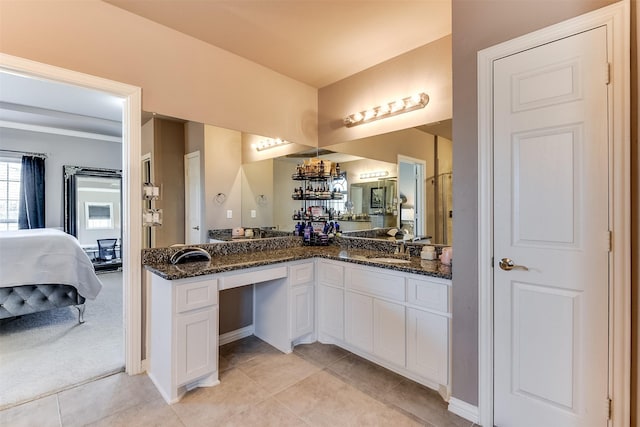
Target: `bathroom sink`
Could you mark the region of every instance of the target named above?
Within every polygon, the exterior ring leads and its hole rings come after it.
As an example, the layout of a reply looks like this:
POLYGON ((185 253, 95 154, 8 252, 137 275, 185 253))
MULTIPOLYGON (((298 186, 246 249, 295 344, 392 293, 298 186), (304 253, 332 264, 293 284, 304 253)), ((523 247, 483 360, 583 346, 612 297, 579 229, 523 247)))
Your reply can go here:
POLYGON ((381 262, 399 264, 406 264, 411 262, 410 260, 402 258, 384 257, 376 257, 374 258, 367 258, 368 261, 377 262, 381 262))

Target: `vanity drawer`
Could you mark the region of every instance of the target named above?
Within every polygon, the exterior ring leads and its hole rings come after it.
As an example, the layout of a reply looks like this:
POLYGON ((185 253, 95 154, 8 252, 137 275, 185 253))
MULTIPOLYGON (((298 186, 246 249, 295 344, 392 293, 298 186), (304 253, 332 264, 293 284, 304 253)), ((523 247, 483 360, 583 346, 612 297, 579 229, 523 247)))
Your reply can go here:
POLYGON ((342 287, 344 286, 344 266, 342 265, 329 262, 322 260, 318 262, 318 269, 319 281, 323 284, 342 287))
POLYGON ((437 281, 412 279, 408 279, 407 287, 408 295, 408 302, 416 306, 447 313, 449 312, 449 296, 450 286, 446 283, 441 283, 437 281))
POLYGON ((314 262, 307 262, 307 263, 292 265, 289 268, 289 282, 291 286, 306 284, 313 282, 314 278, 314 262))
POLYGON ((380 271, 368 269, 364 269, 351 267, 347 271, 347 280, 346 278, 347 289, 349 289, 402 302, 406 300, 405 285, 405 281, 404 277, 396 275, 384 273, 380 271))
POLYGON ((176 284, 175 290, 176 294, 175 305, 175 309, 176 313, 180 313, 205 307, 214 305, 218 303, 218 283, 217 279, 207 279, 194 282, 190 279, 189 283, 176 284))
POLYGON ((241 270, 228 275, 221 279, 221 284, 219 288, 221 290, 229 289, 241 286, 255 284, 278 279, 286 278, 288 270, 286 266, 280 266, 276 267, 270 267, 257 269, 241 270))

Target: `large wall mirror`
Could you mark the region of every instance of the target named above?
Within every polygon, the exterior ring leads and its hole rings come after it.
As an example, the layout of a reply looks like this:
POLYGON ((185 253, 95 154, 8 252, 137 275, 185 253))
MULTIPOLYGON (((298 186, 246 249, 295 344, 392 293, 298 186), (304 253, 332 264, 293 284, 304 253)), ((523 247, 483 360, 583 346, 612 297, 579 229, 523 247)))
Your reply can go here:
MULTIPOLYGON (((311 157, 315 157, 339 164, 346 177, 346 182, 340 183, 344 198, 331 207, 340 214, 339 220, 345 231, 381 227, 400 227, 412 234, 429 237, 434 244, 452 244, 452 198, 452 155, 451 120, 445 121, 334 145, 321 149, 296 144, 295 151, 279 148, 258 152, 246 141, 260 137, 232 130, 169 118, 160 118, 164 125, 155 124, 148 133, 153 143, 143 144, 143 154, 153 162, 156 158, 154 182, 161 190, 160 205, 163 209, 162 226, 154 227, 156 246, 167 246, 178 243, 185 243, 185 212, 184 177, 179 182, 179 175, 184 175, 184 155, 198 150, 202 160, 202 202, 201 223, 203 229, 229 229, 237 226, 270 229, 292 232, 296 223, 292 213, 300 208, 300 202, 293 199, 292 194, 301 183, 291 180, 298 164, 311 157), (413 186, 413 193, 407 191, 399 167, 403 158, 422 164, 421 186, 413 186), (183 140, 173 137, 167 141, 158 141, 158 134, 167 134, 169 125, 182 132, 183 140), (168 169, 160 164, 172 164, 171 177, 161 178, 168 169), (204 140, 201 144, 192 142, 194 138, 204 140), (412 206, 417 199, 422 207, 412 206), (421 228, 416 231, 416 222, 421 228)), ((208 242, 206 232, 201 232, 201 243, 208 242)))
POLYGON ((64 177, 64 231, 75 236, 85 251, 91 258, 96 269, 117 268, 121 267, 120 245, 122 234, 121 224, 122 210, 122 197, 121 192, 122 184, 121 171, 117 170, 65 165, 63 169, 64 177))

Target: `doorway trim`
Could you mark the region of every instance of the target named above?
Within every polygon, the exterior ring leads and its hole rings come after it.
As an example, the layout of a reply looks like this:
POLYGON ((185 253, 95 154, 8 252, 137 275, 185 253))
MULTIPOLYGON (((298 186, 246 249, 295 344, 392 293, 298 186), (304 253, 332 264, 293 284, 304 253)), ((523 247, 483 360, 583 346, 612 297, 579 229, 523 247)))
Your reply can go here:
POLYGON ((606 26, 608 37, 607 41, 611 59, 611 103, 609 107, 610 121, 610 200, 609 212, 613 235, 610 259, 610 298, 609 393, 613 400, 612 413, 612 426, 627 426, 630 420, 631 328, 631 243, 630 210, 631 206, 630 177, 630 9, 629 0, 624 0, 614 4, 505 42, 478 52, 478 220, 479 344, 478 353, 479 373, 478 408, 480 425, 494 426, 493 351, 493 269, 492 265, 493 249, 493 80, 493 62, 503 57, 597 27, 606 26))
POLYGON ((123 240, 122 244, 123 254, 124 323, 125 331, 125 360, 126 372, 131 375, 142 373, 141 352, 142 333, 141 284, 141 245, 142 225, 140 217, 142 207, 141 188, 141 89, 134 86, 10 55, 0 52, 0 69, 36 78, 45 79, 101 91, 122 98, 123 106, 122 166, 123 192, 123 240))

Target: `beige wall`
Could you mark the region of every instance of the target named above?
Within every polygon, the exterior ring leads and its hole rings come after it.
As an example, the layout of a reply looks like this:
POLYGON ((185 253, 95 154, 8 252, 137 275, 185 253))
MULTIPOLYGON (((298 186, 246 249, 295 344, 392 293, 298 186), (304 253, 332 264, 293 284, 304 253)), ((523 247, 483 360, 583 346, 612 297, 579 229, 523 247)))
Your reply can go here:
POLYGON ((275 159, 273 167, 274 178, 273 176, 274 194, 273 204, 274 210, 274 224, 279 230, 286 231, 294 231, 295 223, 292 218, 294 209, 299 210, 301 206, 301 202, 292 199, 293 189, 304 184, 300 181, 294 181, 291 179, 296 170, 297 163, 302 163, 302 159, 296 163, 288 160, 275 159))
POLYGON ((32 0, 28 1, 0 1, 0 52, 138 86, 143 89, 143 110, 164 115, 267 136, 283 138, 298 143, 315 146, 317 139, 317 92, 314 88, 284 76, 238 56, 98 0, 65 0, 49 1, 32 0))
MULTIPOLYGON (((274 226, 274 210, 276 207, 274 204, 274 159, 269 159, 258 162, 248 163, 242 165, 242 200, 241 204, 242 212, 242 226, 246 228, 249 227, 267 227, 274 226), (265 202, 258 203, 258 197, 263 195, 265 202), (253 209, 256 214, 255 218, 250 217, 253 209)), ((290 186, 281 188, 279 186, 277 191, 286 193, 290 186)))
POLYGON ((318 93, 318 140, 321 147, 426 124, 452 118, 451 65, 451 36, 447 36, 333 84, 320 89, 318 93), (415 94, 424 91, 430 96, 429 104, 422 109, 347 129, 341 122, 347 115, 415 94))
POLYGON ((341 153, 350 154, 376 160, 393 163, 397 163, 397 156, 402 155, 422 159, 433 159, 433 144, 434 136, 414 128, 410 128, 396 131, 332 145, 325 148, 341 153))
POLYGON ((612 0, 571 0, 557 1, 521 0, 452 0, 453 96, 453 145, 454 161, 453 174, 455 181, 453 204, 455 211, 453 244, 456 254, 456 266, 463 266, 453 270, 453 339, 452 388, 453 396, 472 405, 478 404, 478 316, 477 189, 478 172, 477 97, 477 52, 485 48, 612 3, 612 0))
POLYGON ((639 71, 640 65, 640 33, 638 25, 640 18, 640 10, 637 0, 632 0, 631 4, 632 10, 632 23, 631 28, 632 32, 631 43, 632 50, 631 95, 632 99, 631 106, 632 133, 631 137, 632 179, 631 187, 632 197, 632 275, 631 279, 632 285, 632 372, 631 385, 632 393, 631 410, 632 426, 640 426, 640 377, 639 373, 640 359, 640 317, 638 313, 640 309, 640 173, 639 125, 640 121, 639 101, 640 97, 639 71))
POLYGON ((241 133, 237 131, 206 125, 204 126, 205 148, 204 152, 205 162, 204 172, 205 180, 205 209, 206 213, 205 228, 210 229, 219 229, 232 228, 241 226, 241 133), (220 192, 227 197, 222 204, 216 203, 216 196, 220 192), (232 211, 232 219, 227 218, 227 210, 232 211))

